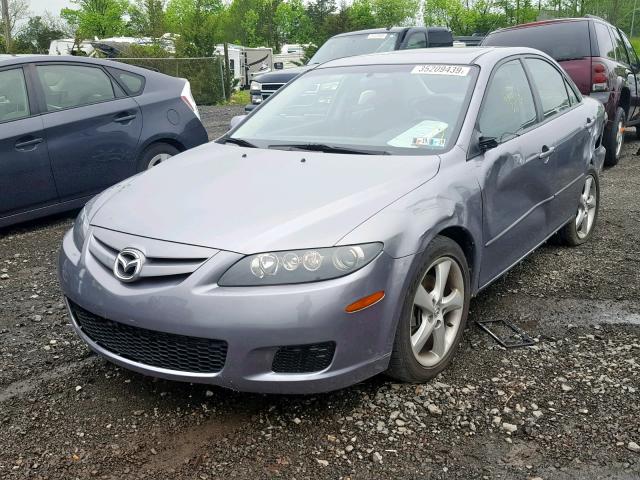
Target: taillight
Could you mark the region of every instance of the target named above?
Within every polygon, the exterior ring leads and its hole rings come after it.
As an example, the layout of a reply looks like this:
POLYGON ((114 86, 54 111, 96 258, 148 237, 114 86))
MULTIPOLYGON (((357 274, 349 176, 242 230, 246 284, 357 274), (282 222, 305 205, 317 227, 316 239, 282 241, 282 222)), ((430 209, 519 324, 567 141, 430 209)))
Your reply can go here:
POLYGON ((602 63, 594 62, 592 66, 592 92, 607 91, 608 89, 608 71, 606 66, 602 63))
POLYGON ((185 79, 185 84, 181 93, 181 98, 185 103, 194 113, 200 120, 200 115, 195 101, 192 95, 190 87, 190 83, 185 79))

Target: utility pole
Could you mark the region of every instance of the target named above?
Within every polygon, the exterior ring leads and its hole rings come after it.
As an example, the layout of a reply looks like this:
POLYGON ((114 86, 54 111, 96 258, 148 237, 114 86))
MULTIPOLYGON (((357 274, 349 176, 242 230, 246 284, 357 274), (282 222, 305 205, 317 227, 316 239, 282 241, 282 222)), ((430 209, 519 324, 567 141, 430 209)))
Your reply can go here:
POLYGON ((4 25, 5 48, 8 54, 11 50, 11 28, 9 14, 9 9, 8 0, 0 0, 2 4, 2 17, 4 25))
POLYGON ((635 16, 636 12, 637 0, 634 0, 634 4, 632 16, 631 26, 630 37, 633 38, 634 32, 634 28, 635 16))

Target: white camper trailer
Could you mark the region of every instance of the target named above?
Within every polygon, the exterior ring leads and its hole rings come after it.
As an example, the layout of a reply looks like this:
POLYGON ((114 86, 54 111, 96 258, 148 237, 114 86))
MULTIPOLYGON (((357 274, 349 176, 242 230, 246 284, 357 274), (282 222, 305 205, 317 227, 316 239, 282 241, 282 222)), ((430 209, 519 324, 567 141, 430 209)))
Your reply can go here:
MULTIPOLYGON (((273 52, 271 48, 263 47, 251 48, 232 44, 228 44, 228 48, 229 68, 233 79, 237 80, 238 84, 238 88, 243 88, 248 87, 254 76, 271 71, 273 68, 273 52)), ((224 46, 220 44, 215 47, 215 53, 224 56, 224 46)))

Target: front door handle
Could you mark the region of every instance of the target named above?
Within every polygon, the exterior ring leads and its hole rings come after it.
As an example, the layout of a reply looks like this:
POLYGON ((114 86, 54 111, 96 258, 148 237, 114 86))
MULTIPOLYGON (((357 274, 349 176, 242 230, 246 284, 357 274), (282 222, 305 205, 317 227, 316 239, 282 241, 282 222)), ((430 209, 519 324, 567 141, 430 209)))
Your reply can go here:
POLYGON ((45 140, 42 138, 31 138, 27 140, 23 139, 15 143, 15 149, 19 151, 31 151, 36 149, 38 145, 45 140))
POLYGON ((127 114, 123 115, 117 116, 114 119, 115 122, 122 123, 130 122, 136 118, 136 114, 127 114))
POLYGON ((537 156, 541 159, 543 159, 545 164, 549 161, 550 156, 552 155, 555 150, 555 147, 549 147, 545 145, 543 145, 541 153, 537 156))
POLYGON ((589 117, 588 117, 584 126, 585 129, 590 129, 593 125, 593 123, 594 119, 589 117))

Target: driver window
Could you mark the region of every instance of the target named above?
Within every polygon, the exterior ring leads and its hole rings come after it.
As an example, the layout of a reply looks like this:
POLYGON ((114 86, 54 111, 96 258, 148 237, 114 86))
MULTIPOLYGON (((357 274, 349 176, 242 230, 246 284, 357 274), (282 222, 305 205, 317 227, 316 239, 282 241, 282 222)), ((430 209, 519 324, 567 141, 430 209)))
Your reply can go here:
POLYGON ((99 68, 73 65, 39 65, 37 69, 38 76, 43 88, 47 106, 47 111, 52 112, 115 99, 113 86, 109 78, 103 70, 99 68))
POLYGON ((507 141, 521 131, 535 124, 537 120, 537 116, 533 96, 524 70, 519 60, 513 60, 499 66, 491 79, 486 92, 484 101, 478 121, 478 128, 482 136, 495 138, 499 142, 507 141))

